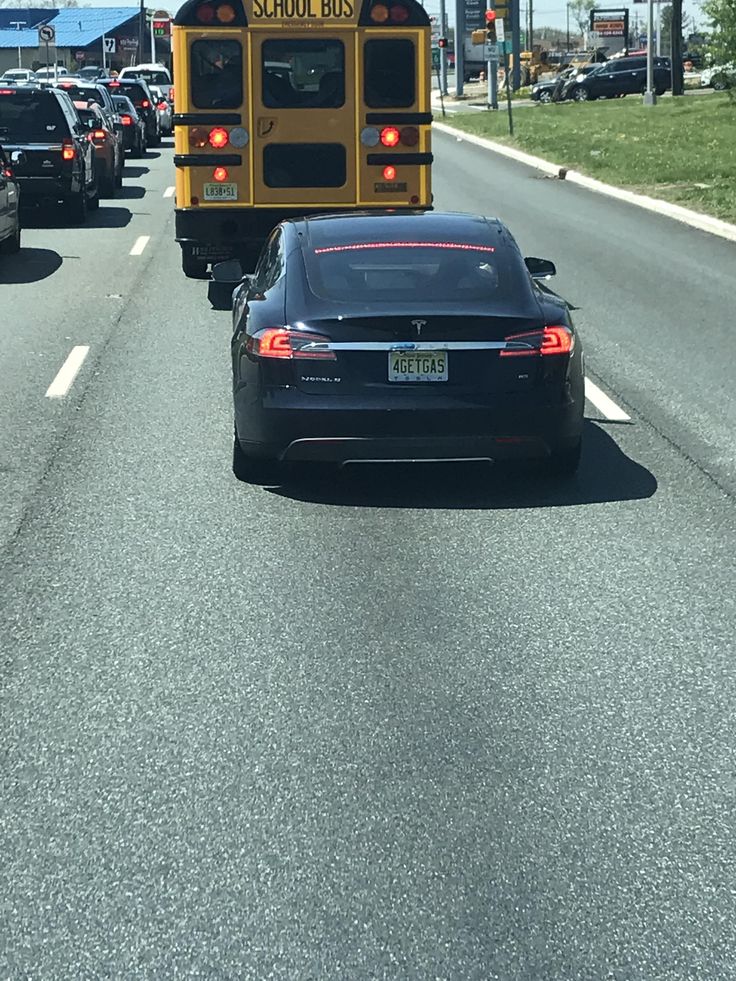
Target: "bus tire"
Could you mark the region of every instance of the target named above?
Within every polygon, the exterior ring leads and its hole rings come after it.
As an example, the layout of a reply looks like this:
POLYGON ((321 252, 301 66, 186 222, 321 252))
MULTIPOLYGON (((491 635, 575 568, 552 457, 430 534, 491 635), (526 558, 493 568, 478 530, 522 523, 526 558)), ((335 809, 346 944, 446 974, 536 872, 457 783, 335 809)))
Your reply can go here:
POLYGON ((206 279, 208 276, 208 266, 207 261, 194 256, 188 250, 182 249, 182 270, 187 278, 200 279, 206 279))

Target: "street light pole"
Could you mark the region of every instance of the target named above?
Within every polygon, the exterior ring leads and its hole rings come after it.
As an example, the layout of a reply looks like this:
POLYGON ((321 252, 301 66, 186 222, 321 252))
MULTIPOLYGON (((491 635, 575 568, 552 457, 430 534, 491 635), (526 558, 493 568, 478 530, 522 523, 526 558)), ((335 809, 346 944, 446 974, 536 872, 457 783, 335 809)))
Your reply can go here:
POLYGON ((652 106, 656 105, 656 95, 654 91, 653 80, 653 71, 654 47, 653 43, 654 27, 654 0, 648 0, 647 53, 647 73, 646 90, 644 96, 644 106, 652 106))
MULTIPOLYGON (((20 31, 21 27, 25 27, 27 23, 26 21, 13 21, 9 22, 11 26, 15 26, 18 31, 20 31)), ((22 68, 22 61, 21 46, 19 42, 17 50, 18 54, 18 68, 22 68)))
MULTIPOLYGON (((441 94, 444 96, 448 94, 447 79, 447 49, 443 46, 440 50, 440 84, 441 94)), ((445 0, 440 0, 440 36, 446 39, 448 35, 447 28, 447 17, 445 0)), ((457 37, 455 43, 457 47, 457 37)))
POLYGON ((566 6, 566 31, 567 39, 566 37, 567 52, 569 55, 570 47, 570 6, 569 1, 566 6))

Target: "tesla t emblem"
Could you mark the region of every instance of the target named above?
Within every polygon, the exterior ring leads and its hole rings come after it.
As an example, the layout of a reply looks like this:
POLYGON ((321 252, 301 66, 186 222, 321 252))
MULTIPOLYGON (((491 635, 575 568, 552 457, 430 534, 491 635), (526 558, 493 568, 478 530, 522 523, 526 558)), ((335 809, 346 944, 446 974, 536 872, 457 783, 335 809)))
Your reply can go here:
POLYGON ((426 320, 419 319, 415 319, 411 321, 412 326, 416 329, 417 337, 421 336, 422 328, 426 326, 427 322, 426 320))

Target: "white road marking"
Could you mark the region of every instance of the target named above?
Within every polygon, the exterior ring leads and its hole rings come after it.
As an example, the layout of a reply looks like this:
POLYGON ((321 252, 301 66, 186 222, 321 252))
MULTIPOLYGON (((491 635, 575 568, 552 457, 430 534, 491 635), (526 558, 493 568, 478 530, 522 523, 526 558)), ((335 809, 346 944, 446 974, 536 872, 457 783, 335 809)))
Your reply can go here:
POLYGON ((142 254, 150 240, 150 236, 143 235, 138 237, 129 253, 132 256, 138 256, 142 254))
POLYGON ((61 398, 65 396, 71 387, 89 351, 89 346, 75 346, 70 353, 46 392, 46 398, 61 398))
POLYGON ((163 195, 164 198, 169 198, 173 196, 175 192, 175 186, 169 186, 164 190, 163 195))
POLYGON ((589 379, 589 378, 585 377, 585 397, 607 420, 624 422, 631 420, 631 417, 625 412, 597 386, 589 379))

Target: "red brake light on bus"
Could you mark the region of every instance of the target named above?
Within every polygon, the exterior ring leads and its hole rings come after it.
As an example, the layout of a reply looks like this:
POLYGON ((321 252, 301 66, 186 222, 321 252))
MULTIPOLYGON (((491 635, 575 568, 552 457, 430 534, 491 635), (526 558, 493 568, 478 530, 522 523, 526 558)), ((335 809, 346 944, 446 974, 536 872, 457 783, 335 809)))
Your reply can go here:
POLYGON ((382 144, 387 147, 394 147, 399 143, 401 136, 400 131, 395 127, 388 126, 381 129, 380 138, 382 144))
POLYGON ((219 5, 216 10, 217 20, 223 23, 232 23, 236 17, 235 9, 229 4, 225 3, 219 5))
POLYGON ((207 145, 209 136, 208 131, 200 127, 194 127, 189 130, 189 142, 191 147, 202 148, 207 145))
POLYGON ((383 169, 383 176, 384 180, 389 181, 394 181, 396 177, 396 167, 389 165, 383 169))
POLYGON ((216 149, 222 149, 228 144, 229 138, 228 131, 221 127, 215 127, 208 133, 208 140, 211 146, 216 149))
POLYGON ((219 166, 214 169, 213 173, 213 177, 215 181, 219 182, 223 182, 227 181, 229 175, 226 167, 219 166))
POLYGON ((409 18, 409 11, 404 5, 393 5, 390 9, 390 18, 395 23, 405 23, 409 18))

